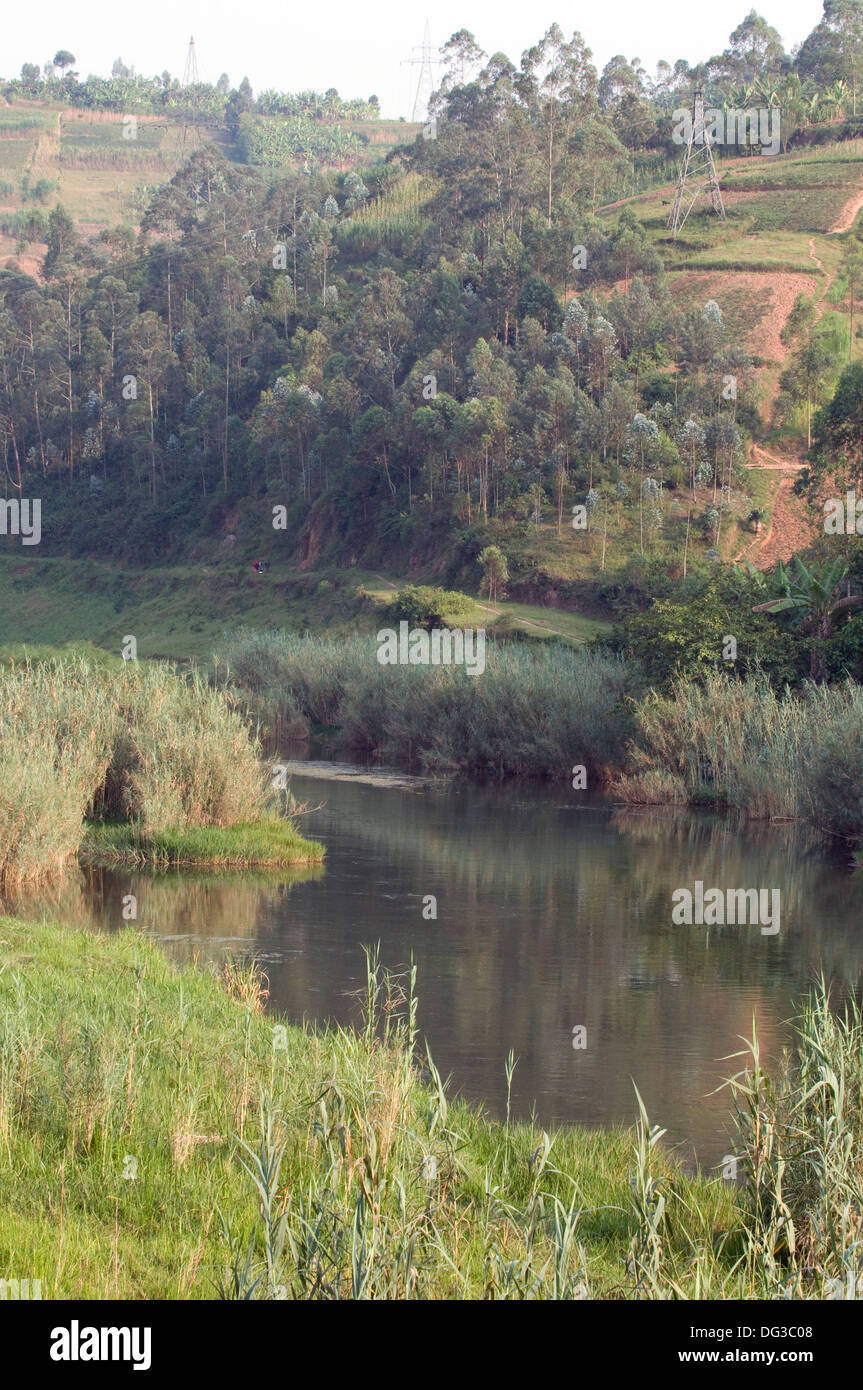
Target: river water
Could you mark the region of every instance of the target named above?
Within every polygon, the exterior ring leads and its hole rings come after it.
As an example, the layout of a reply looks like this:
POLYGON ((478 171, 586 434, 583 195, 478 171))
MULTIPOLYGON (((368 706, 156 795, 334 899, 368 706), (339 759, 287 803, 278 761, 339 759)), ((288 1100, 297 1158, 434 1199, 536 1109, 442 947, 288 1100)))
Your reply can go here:
POLYGON ((365 971, 363 945, 379 943, 382 962, 395 970, 418 965, 419 1025, 439 1069, 458 1092, 500 1116, 506 1105, 505 1059, 511 1048, 518 1059, 512 1087, 513 1114, 550 1123, 631 1123, 636 1113, 634 1086, 685 1162, 714 1165, 729 1152, 729 1092, 711 1094, 742 1062, 722 1059, 740 1051, 756 1019, 762 1050, 773 1058, 790 1039, 789 1014, 821 968, 840 995, 863 984, 863 928, 848 856, 801 827, 756 825, 694 812, 633 811, 584 800, 584 793, 534 786, 485 787, 320 779, 304 775, 292 778, 293 794, 310 807, 300 828, 327 845, 325 866, 296 873, 225 875, 91 871, 63 889, 57 901, 21 904, 26 915, 50 914, 113 931, 123 926, 123 896, 136 895, 138 928, 153 934, 179 959, 221 959, 227 951, 258 954, 270 979, 270 1004, 294 1020, 356 1022, 365 971), (780 889, 781 930, 765 935, 758 925, 677 926, 672 923, 672 892, 700 880, 707 886, 780 889))

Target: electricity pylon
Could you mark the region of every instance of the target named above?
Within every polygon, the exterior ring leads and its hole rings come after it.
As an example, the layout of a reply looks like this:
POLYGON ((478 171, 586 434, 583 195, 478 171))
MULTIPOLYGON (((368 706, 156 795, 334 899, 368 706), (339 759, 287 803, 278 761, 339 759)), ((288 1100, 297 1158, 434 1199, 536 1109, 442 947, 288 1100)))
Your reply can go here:
POLYGON ((672 211, 667 222, 674 236, 682 228, 696 203, 702 195, 709 194, 712 207, 721 220, 725 220, 725 211, 711 146, 710 134, 705 126, 703 96, 702 91, 698 89, 694 92, 693 115, 686 149, 679 176, 672 211))
POLYGON ((195 48, 194 38, 193 35, 190 39, 185 65, 182 86, 187 88, 198 84, 199 80, 195 48))
POLYGON ((428 105, 434 89, 433 68, 440 65, 438 60, 434 57, 434 51, 431 42, 429 24, 426 20, 423 43, 413 49, 412 59, 403 60, 403 65, 408 64, 413 67, 419 65, 420 71, 412 109, 411 122, 424 123, 428 120, 428 105))
POLYGON ((189 102, 192 108, 190 121, 189 116, 188 104, 184 118, 181 139, 181 150, 185 155, 187 139, 191 131, 192 140, 196 145, 201 143, 198 127, 198 112, 197 107, 199 94, 195 89, 199 83, 199 76, 198 71, 194 38, 192 35, 189 42, 182 83, 183 89, 189 91, 189 102))

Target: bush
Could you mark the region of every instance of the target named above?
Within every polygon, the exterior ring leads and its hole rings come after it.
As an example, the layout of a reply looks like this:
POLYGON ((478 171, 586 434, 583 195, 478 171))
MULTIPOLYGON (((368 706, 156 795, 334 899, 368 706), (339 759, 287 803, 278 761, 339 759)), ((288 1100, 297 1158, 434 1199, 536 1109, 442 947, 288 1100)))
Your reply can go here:
POLYGON ((619 645, 640 663, 652 685, 665 689, 674 679, 697 680, 716 670, 745 675, 762 670, 778 688, 801 677, 809 665, 802 642, 780 629, 765 615, 751 612, 755 600, 745 587, 726 582, 710 582, 702 587, 701 592, 682 601, 670 598, 657 599, 647 611, 633 616, 619 634, 619 645), (738 656, 731 662, 723 658, 726 636, 736 638, 738 656))
POLYGON ((413 627, 431 628, 466 626, 474 608, 473 599, 460 592, 426 586, 407 585, 399 591, 385 611, 389 620, 395 623, 406 621, 413 627))

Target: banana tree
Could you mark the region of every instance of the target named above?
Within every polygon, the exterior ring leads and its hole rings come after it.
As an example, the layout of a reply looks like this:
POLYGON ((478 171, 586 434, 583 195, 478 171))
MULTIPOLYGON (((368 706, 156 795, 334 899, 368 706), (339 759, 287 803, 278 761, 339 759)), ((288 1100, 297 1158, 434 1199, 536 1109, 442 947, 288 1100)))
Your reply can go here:
POLYGON ((840 79, 824 92, 822 98, 823 105, 830 108, 835 114, 834 120, 844 118, 847 109, 852 103, 851 94, 845 81, 840 79))
POLYGON ((752 611, 772 613, 793 612, 798 615, 798 630, 810 638, 810 677, 816 681, 823 681, 825 673, 820 646, 833 635, 835 616, 863 604, 863 597, 840 593, 848 574, 848 563, 840 556, 829 562, 807 566, 797 555, 787 567, 779 560, 773 579, 773 584, 781 590, 779 596, 754 607, 752 611))

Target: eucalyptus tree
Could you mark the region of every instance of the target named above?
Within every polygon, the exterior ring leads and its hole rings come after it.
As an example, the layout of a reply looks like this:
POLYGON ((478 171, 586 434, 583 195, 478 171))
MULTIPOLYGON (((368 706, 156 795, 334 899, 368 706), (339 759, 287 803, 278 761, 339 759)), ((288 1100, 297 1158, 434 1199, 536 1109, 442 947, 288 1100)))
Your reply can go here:
POLYGON ((857 88, 863 51, 863 3, 859 0, 824 0, 822 19, 803 42, 797 57, 797 68, 803 78, 811 77, 822 87, 841 78, 850 85, 852 96, 852 115, 857 116, 857 88))
POLYGON ((531 131, 538 160, 543 170, 546 193, 546 217, 551 225, 555 187, 560 187, 570 174, 573 163, 572 137, 578 127, 598 112, 598 75, 591 61, 592 55, 580 33, 575 32, 568 42, 558 24, 553 24, 541 40, 522 55, 517 90, 530 115, 531 131))

